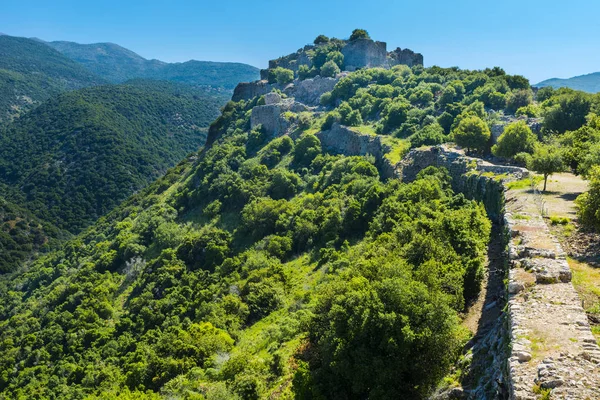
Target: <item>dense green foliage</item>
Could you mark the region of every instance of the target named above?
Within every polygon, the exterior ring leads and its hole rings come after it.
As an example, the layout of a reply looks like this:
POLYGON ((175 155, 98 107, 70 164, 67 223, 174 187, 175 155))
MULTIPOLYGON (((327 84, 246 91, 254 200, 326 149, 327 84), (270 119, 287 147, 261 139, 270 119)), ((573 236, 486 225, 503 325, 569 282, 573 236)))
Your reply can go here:
POLYGON ((217 88, 233 89, 239 83, 257 80, 260 73, 258 69, 249 65, 238 63, 199 61, 194 60, 182 63, 167 63, 156 60, 148 60, 129 50, 115 44, 110 43, 80 44, 72 42, 59 41, 46 43, 69 58, 79 63, 92 72, 112 83, 120 83, 132 79, 145 79, 166 80, 199 86, 209 86, 217 88))
POLYGON ((600 165, 594 165, 589 172, 589 191, 579 196, 576 200, 578 207, 578 215, 580 222, 589 227, 595 228, 596 230, 600 230, 600 165))
POLYGON ((537 139, 525 121, 518 121, 505 127, 504 131, 498 139, 497 144, 492 147, 492 153, 497 156, 507 158, 511 158, 520 153, 533 153, 537 139))
POLYGON ((220 105, 226 101, 224 97, 168 82, 139 81, 119 86, 101 86, 68 93, 48 101, 10 125, 0 139, 0 181, 11 188, 5 196, 10 200, 25 207, 37 216, 73 233, 79 231, 113 208, 132 193, 146 185, 187 154, 203 145, 208 124, 218 115, 220 105))
POLYGON ((452 133, 454 140, 458 145, 467 149, 467 152, 474 150, 481 152, 485 150, 488 145, 491 135, 490 129, 484 121, 477 116, 473 115, 462 119, 452 133))
POLYGON ((388 70, 376 68, 357 71, 341 79, 330 93, 323 94, 321 103, 332 108, 330 112, 334 117, 325 119, 332 121, 353 111, 360 113, 361 125, 371 125, 377 133, 402 138, 409 138, 413 146, 437 144, 450 141, 448 134, 457 129, 462 121, 467 119, 461 129, 461 134, 470 122, 476 121, 478 134, 476 143, 471 148, 483 151, 489 150, 489 128, 499 113, 510 113, 512 108, 517 106, 521 108, 532 99, 528 81, 524 77, 507 75, 499 68, 482 71, 467 71, 454 68, 445 69, 437 67, 425 68, 419 66, 411 68, 401 65, 388 70))
POLYGON ((22 114, 41 102, 53 96, 66 91, 99 84, 104 82, 103 79, 86 70, 82 66, 36 40, 0 35, 0 122, 10 120, 22 114))
POLYGON ((326 155, 314 134, 268 140, 249 128, 249 111, 259 100, 228 104, 212 127, 216 141, 196 158, 189 158, 56 252, 35 261, 27 271, 0 280, 0 396, 52 398, 164 398, 253 399, 273 396, 309 398, 343 395, 350 398, 425 397, 447 370, 465 338, 458 321, 466 302, 478 293, 490 224, 481 205, 451 192, 447 172, 427 168, 414 183, 382 182, 371 158, 326 155))
POLYGON ((367 31, 363 29, 354 29, 349 39, 351 41, 353 41, 359 39, 370 39, 370 37, 367 31))
POLYGON ((40 220, 32 215, 27 211, 16 205, 0 198, 0 274, 12 271, 19 266, 25 261, 33 257, 36 253, 50 250, 58 244, 59 239, 66 238, 64 234, 57 228, 46 222, 40 220))

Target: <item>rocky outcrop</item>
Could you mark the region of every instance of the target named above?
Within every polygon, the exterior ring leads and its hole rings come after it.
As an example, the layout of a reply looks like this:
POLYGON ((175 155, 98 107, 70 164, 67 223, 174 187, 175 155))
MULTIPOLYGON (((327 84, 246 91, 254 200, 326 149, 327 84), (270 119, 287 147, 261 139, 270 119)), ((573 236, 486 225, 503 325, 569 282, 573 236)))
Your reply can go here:
POLYGON ((265 95, 265 105, 253 107, 251 115, 251 128, 254 129, 260 125, 264 129, 266 133, 274 137, 284 135, 291 126, 290 121, 285 117, 285 112, 290 111, 296 113, 308 110, 304 104, 296 102, 293 98, 283 98, 278 93, 272 92, 265 95))
POLYGON ((387 179, 395 177, 395 168, 385 156, 391 149, 389 145, 383 143, 383 137, 379 135, 374 135, 364 134, 354 131, 350 128, 334 123, 330 130, 319 132, 317 135, 320 140, 322 145, 327 151, 338 154, 351 155, 371 155, 375 158, 376 164, 383 178, 387 179))
POLYGON ((303 80, 296 80, 293 85, 288 86, 284 91, 285 94, 296 99, 297 101, 310 106, 319 106, 321 96, 325 93, 331 91, 339 80, 339 78, 333 78, 316 76, 315 78, 303 80))
POLYGON ((316 47, 315 45, 308 45, 303 48, 299 49, 297 52, 269 61, 269 69, 274 69, 278 67, 289 69, 295 72, 297 72, 299 65, 312 65, 308 52, 316 47))

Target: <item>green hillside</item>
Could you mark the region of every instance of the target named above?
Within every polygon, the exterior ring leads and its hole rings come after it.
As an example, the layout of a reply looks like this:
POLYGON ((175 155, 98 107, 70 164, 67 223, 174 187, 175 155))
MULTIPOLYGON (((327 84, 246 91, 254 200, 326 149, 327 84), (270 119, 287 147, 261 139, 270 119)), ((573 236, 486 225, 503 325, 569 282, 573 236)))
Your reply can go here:
POLYGON ((59 52, 35 40, 4 35, 0 35, 0 122, 9 121, 49 98, 66 91, 99 84, 105 82, 104 80, 63 55, 59 52))
MULTIPOLYGON (((34 394, 39 397, 124 399, 157 398, 253 399, 262 398, 426 398, 450 368, 467 336, 458 322, 466 303, 477 294, 482 275, 490 224, 481 205, 452 192, 446 171, 429 168, 412 184, 382 179, 372 158, 326 154, 314 133, 327 127, 324 115, 309 113, 285 136, 271 139, 262 129, 250 129, 250 110, 263 101, 258 98, 227 105, 211 130, 214 141, 211 147, 188 159, 123 204, 57 252, 36 261, 27 272, 0 281, 0 394, 15 398, 34 394)), ((422 93, 432 85, 459 87, 457 80, 471 83, 468 93, 487 84, 503 89, 500 83, 513 78, 452 70, 398 68, 389 72, 377 69, 356 72, 338 83, 332 96, 366 96, 363 86, 384 97, 395 93, 399 100, 416 90, 422 93), (392 93, 385 88, 394 81, 392 93)), ((416 99, 412 116, 433 114, 433 105, 416 99)), ((400 120, 388 109, 381 129, 388 131, 400 120)), ((386 107, 396 103, 385 101, 375 107, 386 107)), ((462 94, 445 102, 461 101, 462 94)))
POLYGON ((120 83, 130 79, 143 78, 162 80, 170 80, 193 85, 219 87, 231 90, 240 82, 246 82, 258 79, 259 73, 257 68, 245 64, 202 61, 190 61, 182 63, 167 63, 156 60, 148 60, 131 51, 113 43, 82 44, 64 41, 54 41, 47 44, 82 65, 90 71, 113 83, 120 83))
POLYGON ((591 93, 596 93, 600 92, 600 71, 595 73, 588 74, 565 79, 554 78, 546 80, 534 85, 536 87, 548 87, 559 88, 564 87, 591 93))
POLYGON ((37 253, 47 251, 58 246, 59 241, 67 238, 68 236, 57 228, 46 222, 42 221, 35 217, 29 212, 18 206, 5 200, 0 198, 0 274, 12 271, 26 261, 34 257, 37 253))
POLYGON ((89 88, 61 95, 46 102, 10 125, 0 139, 0 181, 10 187, 9 200, 25 207, 39 217, 73 233, 79 231, 110 210, 134 192, 142 188, 187 154, 204 145, 207 125, 216 117, 225 98, 218 93, 195 90, 187 86, 167 82, 137 81, 129 84, 89 88))

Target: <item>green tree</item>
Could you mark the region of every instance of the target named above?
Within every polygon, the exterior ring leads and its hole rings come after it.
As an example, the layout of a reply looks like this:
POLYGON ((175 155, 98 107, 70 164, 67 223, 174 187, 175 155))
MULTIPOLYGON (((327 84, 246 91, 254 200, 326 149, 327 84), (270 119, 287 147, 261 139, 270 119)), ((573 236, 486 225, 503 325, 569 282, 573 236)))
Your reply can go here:
POLYGON ((566 94, 559 96, 556 100, 550 99, 553 104, 544 111, 544 121, 543 125, 545 130, 549 132, 563 133, 567 131, 577 130, 586 123, 586 117, 591 110, 592 100, 590 95, 582 92, 578 92, 573 94, 566 94))
POLYGON ((562 172, 564 169, 564 165, 562 155, 559 149, 554 145, 538 145, 535 150, 532 157, 529 168, 543 175, 544 177, 544 183, 543 190, 545 193, 547 186, 547 181, 548 177, 555 173, 562 172))
POLYGON ((326 61, 332 61, 341 69, 343 69, 344 65, 344 55, 339 51, 332 51, 334 52, 330 52, 327 56, 326 61))
POLYGON ((492 147, 492 153, 499 157, 510 158, 514 157, 517 153, 525 152, 529 153, 533 152, 537 141, 535 136, 525 121, 517 121, 505 127, 504 131, 498 139, 497 144, 492 147))
POLYGON ((460 146, 467 149, 467 152, 474 150, 481 152, 487 148, 491 135, 490 129, 482 119, 476 116, 468 116, 461 121, 453 132, 452 132, 455 142, 460 146))
POLYGON ((341 71, 337 64, 333 61, 328 61, 321 67, 321 71, 320 73, 322 77, 334 77, 341 72, 341 71))
POLYGON ((432 124, 428 125, 423 128, 415 134, 410 137, 411 147, 429 146, 436 145, 444 143, 447 139, 442 127, 437 123, 432 124))
POLYGON ((529 89, 524 89, 520 90, 517 90, 510 93, 506 96, 506 110, 511 113, 515 113, 519 108, 526 107, 533 103, 533 92, 529 89))
POLYGON ((316 45, 327 43, 331 40, 326 36, 322 34, 318 36, 317 36, 314 41, 313 43, 316 45))
POLYGON ((360 39, 370 39, 370 37, 367 31, 363 29, 354 29, 352 33, 349 40, 352 41, 360 39))

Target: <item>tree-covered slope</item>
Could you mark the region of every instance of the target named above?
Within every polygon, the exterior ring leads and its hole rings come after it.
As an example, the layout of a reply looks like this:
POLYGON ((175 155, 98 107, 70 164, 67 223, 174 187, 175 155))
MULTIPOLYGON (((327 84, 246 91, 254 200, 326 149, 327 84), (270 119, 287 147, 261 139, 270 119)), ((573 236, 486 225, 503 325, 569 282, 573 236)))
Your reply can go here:
POLYGON ((600 72, 593 73, 565 79, 556 78, 545 80, 533 86, 538 87, 552 87, 557 89, 563 87, 565 87, 591 93, 596 93, 600 92, 600 72))
POLYGON ((124 199, 150 182, 186 155, 202 146, 206 136, 206 128, 216 115, 225 98, 218 93, 195 90, 187 86, 167 82, 137 81, 129 84, 89 88, 64 94, 46 102, 8 126, 0 138, 0 181, 11 188, 7 195, 12 201, 25 207, 38 216, 72 232, 79 231, 110 210, 124 199))
POLYGON ((82 44, 64 41, 47 42, 47 44, 71 59, 79 63, 92 72, 114 83, 120 83, 130 79, 147 78, 162 80, 170 80, 193 85, 219 87, 232 90, 238 83, 252 81, 258 79, 259 70, 252 66, 240 63, 234 63, 199 61, 194 60, 182 63, 167 63, 156 60, 148 60, 131 51, 113 43, 82 44))
POLYGON ((275 398, 425 398, 448 370, 466 337, 458 319, 468 300, 478 293, 490 226, 482 206, 451 191, 447 171, 429 168, 413 183, 382 180, 372 158, 326 154, 314 133, 319 130, 319 114, 310 115, 309 123, 297 124, 288 135, 272 139, 260 129, 250 129, 250 112, 262 99, 227 104, 212 130, 216 139, 211 147, 190 158, 120 206, 59 251, 37 261, 25 272, 0 281, 0 396, 124 399, 157 398, 242 399, 275 398))
POLYGON ((38 219, 26 210, 4 199, 0 198, 0 274, 12 271, 27 261, 34 257, 37 253, 47 251, 58 246, 59 241, 69 237, 63 232, 49 223, 38 219))
POLYGON ((4 35, 0 35, 0 122, 10 120, 50 97, 66 91, 99 84, 105 82, 102 78, 92 73, 77 63, 66 57, 59 52, 35 40, 4 35))

